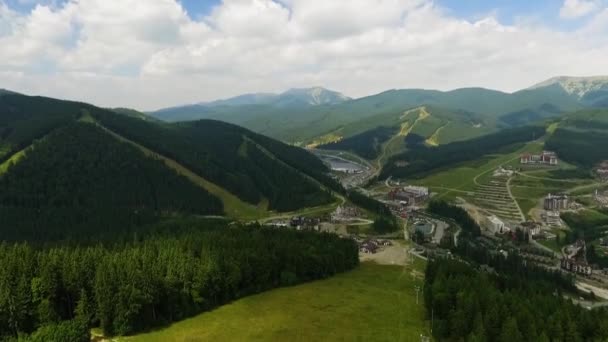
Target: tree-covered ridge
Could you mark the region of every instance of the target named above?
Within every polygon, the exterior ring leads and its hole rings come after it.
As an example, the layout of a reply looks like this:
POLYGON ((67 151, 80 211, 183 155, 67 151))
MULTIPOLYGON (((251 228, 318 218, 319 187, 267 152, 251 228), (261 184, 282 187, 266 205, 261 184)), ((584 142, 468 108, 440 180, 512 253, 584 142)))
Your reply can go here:
POLYGON ((448 167, 463 162, 475 159, 490 153, 493 153, 508 146, 533 140, 542 137, 545 133, 545 127, 530 126, 520 128, 508 129, 495 133, 477 138, 460 142, 456 142, 436 147, 428 147, 418 144, 414 146, 407 145, 411 148, 407 152, 391 157, 382 170, 379 177, 383 179, 390 176, 403 178, 406 177, 416 177, 436 169, 448 167))
POLYGON ((608 149, 604 148, 608 143, 608 111, 604 110, 592 110, 579 112, 569 116, 559 122, 559 127, 547 141, 546 144, 547 149, 557 152, 560 158, 566 161, 583 167, 588 169, 600 162, 608 159, 608 149))
POLYGON ((112 230, 149 221, 160 215, 181 214, 195 214, 200 215, 223 214, 222 204, 218 199, 168 168, 160 161, 148 157, 131 145, 121 142, 92 124, 74 122, 51 133, 33 146, 19 162, 11 166, 0 179, 0 209, 3 218, 0 223, 4 239, 17 238, 49 239, 88 234, 99 229, 112 230))
POLYGON ((224 189, 245 201, 254 204, 268 204, 268 210, 289 211, 304 207, 326 204, 334 199, 326 192, 321 190, 317 183, 300 173, 306 174, 325 183, 330 183, 325 174, 328 170, 324 164, 313 155, 304 150, 270 139, 233 125, 210 120, 169 125, 151 120, 144 120, 130 112, 121 114, 82 103, 13 94, 0 97, 0 163, 4 162, 33 143, 51 132, 85 116, 91 117, 111 130, 165 157, 171 158, 198 175, 224 189), (264 155, 255 149, 264 150, 264 155))
POLYGON ((99 326, 108 334, 129 334, 182 319, 246 295, 273 288, 326 277, 355 267, 358 263, 357 245, 351 240, 339 238, 335 235, 248 227, 229 227, 224 223, 212 224, 197 222, 165 223, 161 229, 168 233, 157 233, 138 239, 129 239, 104 246, 62 245, 40 249, 27 244, 0 244, 0 300, 0 338, 38 331, 38 335, 54 331, 62 324, 78 323, 69 330, 99 326))
POLYGON ((288 211, 307 206, 314 206, 332 202, 332 197, 320 189, 317 184, 303 176, 302 173, 313 175, 326 171, 326 166, 319 160, 307 151, 280 143, 253 133, 234 125, 211 120, 207 120, 169 125, 152 123, 103 111, 94 111, 93 116, 104 126, 161 154, 176 160, 205 178, 223 187, 249 203, 257 204, 263 200, 268 200, 269 208, 280 211, 288 211), (271 153, 264 153, 256 144, 271 153))
POLYGON ((30 97, 17 94, 6 94, 0 97, 0 162, 4 160, 12 154, 30 145, 33 140, 42 137, 52 130, 59 127, 76 118, 80 115, 79 110, 75 110, 79 105, 73 102, 64 101, 41 97, 30 97))

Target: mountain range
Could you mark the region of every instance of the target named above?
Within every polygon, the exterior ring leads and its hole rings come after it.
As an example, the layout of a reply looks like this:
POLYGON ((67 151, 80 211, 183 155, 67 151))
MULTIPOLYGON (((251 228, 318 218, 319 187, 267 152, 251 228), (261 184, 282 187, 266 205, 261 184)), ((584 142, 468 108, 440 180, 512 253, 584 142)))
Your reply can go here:
POLYGON ((471 138, 507 127, 515 127, 559 116, 564 113, 587 108, 608 107, 608 76, 591 77, 556 77, 526 89, 510 93, 480 88, 465 88, 448 91, 417 89, 390 90, 374 95, 355 99, 351 99, 339 93, 321 88, 291 90, 279 95, 267 94, 249 94, 230 99, 189 106, 176 107, 149 113, 153 117, 170 122, 209 118, 233 123, 291 144, 315 146, 348 138, 382 126, 402 128, 405 123, 406 113, 417 108, 425 107, 428 113, 417 124, 429 123, 436 129, 425 136, 438 143, 442 143, 471 138))
POLYGON ((292 108, 304 108, 312 106, 327 105, 336 105, 350 100, 350 98, 340 93, 319 87, 311 88, 298 88, 290 89, 280 94, 266 93, 259 93, 245 94, 226 99, 169 108, 159 110, 153 113, 153 116, 159 119, 167 121, 180 121, 204 118, 216 118, 220 119, 222 115, 228 115, 232 108, 236 111, 244 107, 257 106, 262 106, 280 109, 288 110, 292 108))

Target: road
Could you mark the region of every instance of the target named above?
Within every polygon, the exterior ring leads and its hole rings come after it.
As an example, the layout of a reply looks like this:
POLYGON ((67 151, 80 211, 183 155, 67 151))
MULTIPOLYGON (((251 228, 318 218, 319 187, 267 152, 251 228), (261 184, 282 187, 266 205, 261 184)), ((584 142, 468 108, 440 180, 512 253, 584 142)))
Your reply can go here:
POLYGON ((508 192, 508 194, 511 199, 515 204, 521 219, 521 222, 524 222, 526 218, 519 204, 515 198, 512 193, 510 184, 513 178, 514 177, 510 177, 507 182, 506 185, 508 192))

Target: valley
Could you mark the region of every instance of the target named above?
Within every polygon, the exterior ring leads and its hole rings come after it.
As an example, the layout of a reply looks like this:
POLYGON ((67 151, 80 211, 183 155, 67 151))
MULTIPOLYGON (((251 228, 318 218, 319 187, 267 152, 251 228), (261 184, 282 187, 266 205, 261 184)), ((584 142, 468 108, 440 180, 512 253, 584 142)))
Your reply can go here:
MULTIPOLYGON (((209 339, 230 340, 328 340, 357 339, 410 341, 432 336, 438 340, 456 334, 445 326, 455 318, 441 310, 441 297, 430 302, 427 293, 444 290, 432 272, 459 272, 470 266, 493 269, 488 273, 563 290, 563 296, 551 299, 557 307, 570 298, 579 298, 574 310, 606 306, 608 251, 603 235, 607 232, 605 168, 606 151, 590 147, 602 145, 608 136, 604 109, 589 109, 552 116, 550 108, 500 116, 473 112, 495 107, 490 103, 444 108, 438 106, 453 103, 455 94, 476 97, 477 89, 433 93, 427 103, 415 105, 403 91, 379 94, 387 102, 368 113, 371 99, 351 99, 318 89, 281 95, 256 96, 198 106, 223 112, 244 106, 274 107, 275 114, 297 106, 301 113, 325 112, 312 129, 301 119, 289 123, 306 134, 296 136, 298 144, 287 144, 232 124, 209 119, 167 123, 129 109, 106 110, 85 104, 9 93, 0 96, 0 110, 21 114, 0 120, 3 154, 0 164, 0 213, 5 219, 0 225, 5 241, 29 241, 20 247, 0 246, 0 260, 12 266, 0 272, 0 284, 8 289, 0 304, 26 293, 23 306, 32 313, 14 318, 19 330, 41 339, 62 330, 92 337, 96 340, 137 341, 209 339), (19 285, 51 281, 59 278, 57 287, 43 290, 19 285), (330 133, 315 134, 333 116, 330 133), (57 267, 55 263, 71 263, 72 271, 57 267), (19 252, 29 255, 24 263, 17 263, 19 252), (45 309, 57 319, 34 313, 45 309), (109 298, 110 293, 117 293, 117 306, 109 298), (351 111, 352 117, 341 116, 341 110, 351 111), (521 274, 508 267, 525 267, 521 274), (357 100, 364 106, 353 110, 357 100)), ((530 89, 515 96, 531 103, 530 89)), ((495 100, 505 95, 480 91, 495 100)), ((477 281, 490 289, 494 282, 477 281)), ((520 104, 508 104, 502 108, 519 108, 520 104)), ((0 323, 0 332, 12 333, 0 323)))
POLYGON ((608 342, 608 29, 608 0, 508 1, 399 0, 127 0, 0 0, 0 342, 132 342, 273 341, 534 342, 608 342))

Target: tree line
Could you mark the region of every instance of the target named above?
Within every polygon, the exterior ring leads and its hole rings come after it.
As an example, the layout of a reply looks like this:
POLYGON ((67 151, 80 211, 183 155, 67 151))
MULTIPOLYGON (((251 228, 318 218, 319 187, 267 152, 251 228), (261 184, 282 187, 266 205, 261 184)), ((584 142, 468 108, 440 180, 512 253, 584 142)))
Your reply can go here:
POLYGON ((241 297, 280 286, 286 286, 326 277, 355 267, 358 263, 358 252, 355 242, 331 234, 242 226, 229 226, 219 220, 217 224, 178 221, 164 224, 156 232, 104 244, 74 244, 34 245, 26 243, 12 244, 0 243, 0 313, 0 337, 13 338, 29 334, 33 338, 50 334, 67 334, 60 341, 82 341, 82 330, 99 325, 107 335, 120 335, 131 334, 188 317, 241 297))
MULTIPOLYGON (((545 147, 548 149, 557 153, 560 159, 581 166, 585 168, 590 169, 600 162, 608 159, 608 150, 599 146, 608 146, 608 131, 604 131, 588 130, 584 131, 564 128, 558 128, 546 142, 545 147)), ((587 123, 593 126, 592 128, 604 127, 607 125, 599 122, 587 123)))

